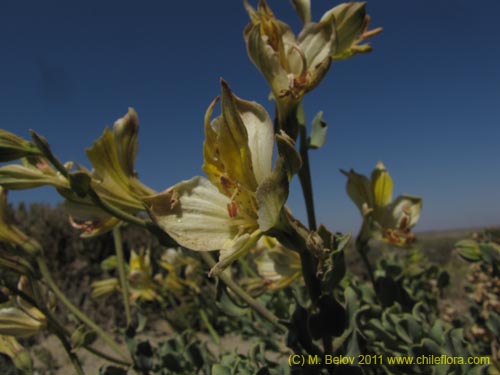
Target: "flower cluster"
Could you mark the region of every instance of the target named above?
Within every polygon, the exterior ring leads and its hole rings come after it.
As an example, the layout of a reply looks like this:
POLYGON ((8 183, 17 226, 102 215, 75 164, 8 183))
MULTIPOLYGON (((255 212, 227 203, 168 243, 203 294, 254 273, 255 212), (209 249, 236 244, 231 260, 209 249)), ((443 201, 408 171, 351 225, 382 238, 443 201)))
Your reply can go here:
POLYGON ((382 239, 387 242, 394 245, 401 246, 407 245, 413 242, 415 236, 410 231, 413 226, 419 221, 422 204, 422 199, 417 197, 406 195, 401 195, 392 201, 393 186, 393 182, 391 177, 382 162, 378 162, 370 178, 357 173, 353 170, 341 172, 348 177, 346 189, 349 196, 361 212, 363 219, 363 225, 361 235, 363 239, 373 238, 382 239))

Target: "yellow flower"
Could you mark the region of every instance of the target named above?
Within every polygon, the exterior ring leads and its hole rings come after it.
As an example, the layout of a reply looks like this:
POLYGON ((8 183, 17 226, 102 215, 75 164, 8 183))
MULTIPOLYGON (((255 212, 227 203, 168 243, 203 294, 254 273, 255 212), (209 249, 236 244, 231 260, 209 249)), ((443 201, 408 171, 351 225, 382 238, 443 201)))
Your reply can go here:
POLYGON ((4 162, 19 159, 23 157, 34 155, 41 155, 40 150, 32 143, 24 139, 19 137, 14 134, 0 128, 0 162, 4 162))
POLYGON ((159 264, 163 269, 167 271, 166 275, 157 274, 154 279, 165 288, 167 292, 171 292, 178 296, 181 296, 186 293, 186 287, 197 293, 201 292, 199 286, 204 276, 200 263, 192 257, 184 255, 181 249, 169 248, 164 251, 161 257, 159 264))
MULTIPOLYGON (((156 286, 152 276, 152 272, 150 254, 150 250, 142 250, 138 253, 132 250, 130 255, 127 273, 127 278, 129 293, 129 300, 132 302, 139 300, 151 301, 159 297, 155 291, 156 286)), ((110 278, 99 280, 92 283, 92 298, 98 298, 105 297, 115 292, 120 290, 120 285, 117 278, 110 278)), ((116 268, 116 257, 110 257, 101 263, 101 267, 110 270, 116 268)))
MULTIPOLYGON (((19 246, 21 248, 29 255, 34 255, 42 251, 41 245, 35 240, 30 238, 15 226, 9 224, 6 217, 7 197, 7 192, 4 188, 0 186, 0 242, 4 242, 19 246)), ((24 259, 19 262, 17 270, 28 270, 32 268, 24 259)), ((7 260, 13 260, 16 258, 6 257, 7 263, 11 263, 7 260)), ((16 265, 14 261, 13 269, 16 269, 16 265)))
POLYGON ((268 81, 278 108, 278 120, 280 127, 286 131, 289 136, 295 139, 297 135, 297 128, 291 128, 287 126, 289 116, 295 111, 304 94, 316 87, 326 73, 331 63, 331 57, 335 49, 335 30, 334 21, 330 19, 316 23, 307 23, 297 39, 288 25, 276 18, 265 0, 261 0, 256 10, 245 1, 245 6, 250 17, 251 21, 244 32, 248 55, 252 61, 268 81))
POLYGON ((148 301, 152 301, 158 297, 155 291, 155 284, 152 278, 152 270, 149 250, 139 252, 139 254, 132 250, 129 261, 129 269, 128 280, 130 287, 130 300, 134 301, 139 299, 148 301))
POLYGON ((265 236, 259 241, 259 245, 255 252, 259 255, 255 260, 258 274, 264 279, 265 290, 269 291, 281 289, 289 285, 294 281, 298 279, 302 276, 302 270, 300 257, 298 253, 288 249, 282 245, 275 239, 265 236))
MULTIPOLYGON (((0 308, 0 335, 20 337, 30 336, 37 333, 46 326, 47 320, 45 316, 40 310, 21 298, 18 298, 16 304, 10 304, 5 307, 0 308)), ((17 288, 32 298, 31 290, 27 277, 21 276, 17 288)))
POLYGON ((15 366, 24 373, 31 374, 33 370, 33 364, 28 352, 20 345, 16 338, 12 336, 0 335, 0 353, 1 353, 11 358, 12 361, 15 366))
POLYGON ((366 235, 381 239, 394 245, 402 246, 410 244, 414 239, 414 235, 409 231, 419 220, 422 207, 422 199, 418 197, 403 195, 398 197, 392 202, 393 183, 392 179, 382 162, 378 162, 372 174, 370 179, 363 175, 357 173, 352 170, 348 172, 342 170, 342 173, 348 177, 346 190, 349 196, 359 209, 364 219, 363 226, 363 230, 368 230, 366 235))
POLYGON ((369 44, 359 44, 382 31, 380 27, 373 30, 368 30, 370 18, 366 13, 366 2, 350 2, 341 4, 328 11, 322 16, 321 21, 333 19, 335 24, 337 38, 335 51, 332 57, 336 60, 346 59, 356 54, 370 52, 372 49, 369 44))
MULTIPOLYGON (((134 164, 138 147, 137 137, 139 124, 136 112, 131 107, 127 114, 115 122, 112 130, 106 128, 101 136, 94 143, 92 147, 85 151, 94 168, 92 172, 80 166, 79 171, 91 176, 91 185, 101 199, 117 208, 129 213, 136 213, 144 210, 143 197, 151 195, 156 192, 141 183, 134 168, 134 164)), ((111 216, 96 206, 94 202, 88 197, 82 198, 67 191, 60 191, 66 198, 65 205, 69 213, 72 226, 83 231, 82 237, 89 237, 105 233, 120 223, 119 219, 111 216)))
POLYGON ((369 19, 365 11, 365 3, 352 3, 342 4, 325 13, 319 22, 310 22, 310 3, 296 0, 294 4, 305 25, 296 38, 289 25, 276 18, 265 0, 260 0, 256 10, 245 0, 244 4, 251 21, 245 29, 244 34, 249 57, 266 79, 271 88, 273 96, 277 104, 278 127, 284 130, 292 139, 296 139, 298 130, 295 117, 303 96, 317 86, 326 74, 333 59, 346 58, 354 54, 371 50, 368 45, 358 45, 364 39, 381 31, 381 28, 367 33, 369 19))
POLYGON ((279 223, 282 208, 288 195, 289 161, 280 156, 274 171, 272 169, 272 157, 274 142, 273 124, 265 109, 257 103, 243 100, 233 95, 228 85, 222 80, 222 92, 221 115, 209 122, 217 100, 210 105, 205 116, 204 170, 208 178, 197 177, 181 182, 161 193, 145 200, 150 204, 150 212, 156 223, 181 245, 191 249, 200 251, 221 250, 221 260, 212 271, 212 275, 218 273, 234 260, 254 247, 261 235, 279 223))

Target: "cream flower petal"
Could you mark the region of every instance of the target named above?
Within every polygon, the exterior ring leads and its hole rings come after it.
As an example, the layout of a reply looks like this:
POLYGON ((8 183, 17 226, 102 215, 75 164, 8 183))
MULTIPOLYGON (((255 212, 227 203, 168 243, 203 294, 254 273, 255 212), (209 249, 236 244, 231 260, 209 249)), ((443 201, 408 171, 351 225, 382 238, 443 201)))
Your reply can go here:
POLYGON ((272 173, 272 157, 274 141, 274 132, 272 122, 266 110, 256 102, 252 102, 236 98, 236 104, 243 123, 247 131, 248 139, 248 145, 250 150, 254 174, 258 185, 268 176, 272 173))
POLYGON ((189 180, 178 183, 169 189, 157 195, 145 199, 146 203, 150 205, 150 211, 157 224, 181 245, 193 250, 204 251, 216 250, 225 247, 227 240, 235 237, 237 230, 237 221, 230 218, 228 212, 229 198, 219 192, 217 188, 205 178, 197 176, 189 180))
POLYGON ((232 262, 248 253, 252 249, 253 249, 258 241, 262 237, 262 232, 257 229, 251 234, 246 233, 236 237, 234 240, 227 242, 225 247, 221 249, 220 254, 219 261, 210 271, 209 276, 217 276, 229 266, 232 262))
POLYGON ((397 197, 393 204, 392 215, 396 226, 401 227, 410 228, 414 226, 418 221, 420 217, 422 206, 422 199, 418 197, 403 195, 397 197))

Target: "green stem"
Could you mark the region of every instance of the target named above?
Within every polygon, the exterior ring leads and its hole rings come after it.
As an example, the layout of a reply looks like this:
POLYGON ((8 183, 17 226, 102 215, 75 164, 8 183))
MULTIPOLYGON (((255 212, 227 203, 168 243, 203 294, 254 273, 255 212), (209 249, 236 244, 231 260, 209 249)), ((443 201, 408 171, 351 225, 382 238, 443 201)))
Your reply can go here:
MULTIPOLYGON (((221 281, 228 287, 239 297, 249 305, 253 309, 260 315, 274 325, 277 329, 283 333, 287 331, 287 328, 280 323, 279 322, 279 318, 274 315, 274 314, 252 297, 243 289, 234 282, 230 276, 223 272, 221 272, 218 276, 221 281)), ((204 252, 200 252, 200 255, 210 268, 214 267, 216 263, 212 258, 210 254, 204 252)))
POLYGON ((245 276, 258 277, 258 275, 249 265, 247 261, 243 258, 238 258, 238 262, 242 269, 243 270, 245 271, 247 275, 245 276))
POLYGON ((91 198, 95 204, 113 216, 121 220, 130 224, 133 224, 146 229, 158 239, 161 245, 169 247, 177 246, 177 243, 166 233, 154 223, 150 221, 144 220, 139 217, 130 214, 124 211, 101 199, 97 193, 91 187, 88 193, 91 198))
POLYGON ((313 231, 317 229, 313 196, 311 176, 308 151, 309 150, 306 132, 306 128, 303 124, 300 127, 300 153, 302 160, 302 166, 298 174, 302 189, 305 202, 308 220, 309 229, 313 231))
POLYGON ((131 363, 120 360, 100 351, 99 350, 88 345, 84 346, 84 348, 89 352, 96 356, 119 365, 124 366, 130 366, 130 364, 131 363))
POLYGON ((213 327, 208 318, 208 317, 203 309, 199 309, 200 316, 201 318, 206 327, 214 342, 218 345, 220 344, 220 338, 219 336, 213 327))
MULTIPOLYGON (((54 333, 61 343, 70 359, 70 360, 78 375, 85 375, 85 374, 82 368, 79 360, 75 353, 72 350, 71 344, 67 341, 66 336, 64 331, 57 325, 52 324, 54 318, 50 317, 53 318, 49 322, 48 328, 54 333)), ((48 318, 51 315, 46 315, 48 318)))
POLYGON ((94 189, 90 187, 88 194, 94 203, 108 213, 117 218, 126 222, 134 224, 144 228, 148 227, 147 226, 147 222, 138 217, 137 217, 126 212, 101 199, 94 189))
POLYGON ((64 177, 68 178, 69 176, 68 172, 62 163, 56 158, 52 152, 49 144, 47 140, 42 136, 41 136, 34 131, 30 130, 31 135, 34 142, 38 148, 41 152, 46 158, 64 177))
POLYGON ((125 262, 123 248, 120 225, 113 227, 113 235, 115 250, 117 258, 117 266, 119 273, 119 277, 120 287, 122 292, 122 296, 125 309, 126 321, 128 327, 131 323, 132 319, 130 306, 129 299, 129 293, 128 284, 125 266, 125 262))
POLYGON ((47 328, 50 332, 54 333, 61 343, 78 375, 84 375, 84 373, 79 359, 73 351, 71 345, 67 339, 67 334, 64 329, 53 316, 50 310, 46 307, 45 302, 38 287, 38 286, 32 277, 28 277, 33 295, 33 300, 20 291, 19 296, 41 311, 47 319, 48 323, 47 328))
POLYGON ((373 269, 367 255, 368 249, 368 243, 366 240, 362 240, 361 238, 361 234, 360 233, 357 237, 356 242, 356 248, 364 264, 370 280, 374 288, 375 288, 375 279, 373 269))
POLYGON ((294 218, 291 214, 287 213, 284 221, 287 225, 281 231, 277 231, 274 235, 284 246, 299 253, 301 261, 302 275, 303 275, 305 284, 313 303, 316 304, 321 294, 321 284, 316 274, 317 270, 317 262, 316 258, 322 254, 315 254, 320 249, 313 249, 310 243, 308 243, 308 239, 311 233, 301 222, 294 218))
POLYGON ((36 259, 39 268, 44 280, 52 291, 60 301, 64 304, 67 309, 86 325, 97 333, 120 357, 130 365, 129 359, 122 351, 116 342, 100 327, 72 303, 59 288, 53 279, 45 261, 42 257, 38 256, 36 259))

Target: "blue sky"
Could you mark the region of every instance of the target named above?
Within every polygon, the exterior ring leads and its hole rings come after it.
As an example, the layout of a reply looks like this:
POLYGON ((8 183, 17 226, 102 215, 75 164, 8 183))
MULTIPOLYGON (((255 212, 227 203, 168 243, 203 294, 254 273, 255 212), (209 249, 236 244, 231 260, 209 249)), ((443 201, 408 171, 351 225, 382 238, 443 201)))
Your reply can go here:
MULTIPOLYGON (((89 166, 83 150, 131 106, 137 110, 141 122, 139 154, 136 166, 142 181, 158 190, 201 173, 204 111, 219 91, 219 78, 224 77, 238 96, 261 103, 271 110, 266 83, 246 56, 242 33, 248 19, 241 2, 233 0, 185 2, 147 1, 79 1, 4 1, 0 7, 0 44, 2 52, 0 75, 0 127, 27 138, 30 127, 48 138, 54 151, 63 161, 74 160, 89 166)), ((333 64, 327 77, 305 100, 306 114, 310 121, 319 109, 330 126, 326 146, 311 155, 318 219, 333 230, 356 231, 360 223, 359 214, 345 193, 345 177, 337 171, 351 168, 369 175, 378 160, 384 161, 394 180, 396 194, 407 193, 424 197, 424 207, 418 229, 424 230, 500 224, 500 34, 497 27, 500 2, 496 0, 473 1, 469 0, 376 0, 367 3, 373 27, 384 26, 384 32, 371 41, 375 52, 333 64)), ((34 191, 9 193, 11 201, 59 201, 58 195, 48 188, 34 191)), ((268 0, 277 15, 298 31, 300 24, 288 1, 268 0)), ((298 217, 305 217, 298 184, 294 182, 289 203, 298 217)), ((316 20, 337 1, 313 0, 313 15, 316 20)))

